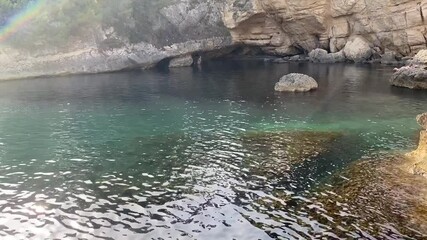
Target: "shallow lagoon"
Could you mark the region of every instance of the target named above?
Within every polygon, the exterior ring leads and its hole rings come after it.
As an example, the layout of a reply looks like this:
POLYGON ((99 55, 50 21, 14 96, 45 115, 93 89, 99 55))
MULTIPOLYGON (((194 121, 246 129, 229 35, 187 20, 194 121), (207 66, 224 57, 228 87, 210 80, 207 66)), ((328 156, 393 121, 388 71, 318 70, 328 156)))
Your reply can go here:
MULTIPOLYGON (((334 208, 328 207, 327 199, 340 199, 347 189, 353 189, 352 178, 354 163, 361 159, 375 159, 360 168, 372 170, 369 164, 378 164, 383 158, 374 156, 415 147, 418 128, 414 119, 415 115, 426 110, 427 93, 390 87, 387 81, 393 68, 381 66, 336 64, 332 65, 301 63, 275 64, 252 60, 231 61, 211 62, 199 68, 140 71, 107 74, 9 81, 0 83, 0 235, 2 239, 68 239, 269 239, 385 237, 392 239, 419 237, 421 233, 393 216, 403 214, 398 211, 383 212, 370 210, 369 214, 378 216, 366 219, 360 211, 337 200, 334 208), (291 72, 302 72, 319 80, 319 91, 299 94, 273 92, 274 84, 282 75, 291 72)), ((387 205, 390 200, 381 198, 374 201, 387 205)))

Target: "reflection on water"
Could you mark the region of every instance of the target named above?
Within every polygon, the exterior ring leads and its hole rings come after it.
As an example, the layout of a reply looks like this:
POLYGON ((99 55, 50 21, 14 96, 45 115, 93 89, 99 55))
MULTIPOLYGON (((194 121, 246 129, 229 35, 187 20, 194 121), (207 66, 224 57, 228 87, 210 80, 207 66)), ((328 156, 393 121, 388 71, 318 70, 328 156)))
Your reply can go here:
POLYGON ((350 179, 345 188, 335 179, 340 170, 355 161, 380 151, 398 150, 413 147, 417 129, 413 117, 424 110, 427 93, 390 88, 386 82, 392 70, 379 66, 295 64, 271 65, 261 62, 241 62, 209 63, 201 69, 174 69, 169 72, 150 71, 0 82, 0 235, 2 239, 269 239, 280 239, 372 237, 398 239, 404 235, 420 237, 413 226, 399 224, 401 211, 390 211, 391 203, 376 211, 374 204, 369 218, 358 209, 346 206, 344 201, 336 201, 336 207, 330 207, 331 201, 342 198, 358 185, 351 181, 353 172, 341 179, 350 179), (276 94, 272 90, 279 76, 290 72, 304 72, 319 80, 319 91, 302 94, 276 94), (372 225, 385 225, 391 231, 382 231, 372 225))

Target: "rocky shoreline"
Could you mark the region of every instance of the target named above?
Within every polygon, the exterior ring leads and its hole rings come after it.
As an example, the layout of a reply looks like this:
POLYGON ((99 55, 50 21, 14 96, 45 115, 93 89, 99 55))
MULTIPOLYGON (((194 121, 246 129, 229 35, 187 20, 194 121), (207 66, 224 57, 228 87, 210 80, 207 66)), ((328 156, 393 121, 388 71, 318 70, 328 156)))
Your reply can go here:
MULTIPOLYGON (((423 12, 427 11, 427 2, 419 2, 411 0, 402 2, 381 2, 326 0, 316 1, 226 0, 213 1, 189 0, 179 0, 175 2, 152 5, 153 9, 137 8, 139 3, 127 6, 133 15, 119 20, 128 28, 107 22, 96 23, 83 34, 67 37, 66 44, 62 46, 48 43, 49 33, 32 34, 31 27, 16 33, 29 41, 29 46, 15 45, 13 41, 0 43, 0 80, 46 76, 110 72, 131 69, 144 69, 171 62, 170 67, 178 67, 200 64, 203 54, 208 59, 228 55, 238 48, 257 48, 261 54, 278 57, 273 62, 279 63, 290 61, 309 61, 323 63, 350 62, 361 63, 378 63, 390 65, 405 65, 420 49, 426 49, 426 25, 423 12), (144 18, 147 24, 139 24, 144 18)), ((46 19, 33 19, 43 23, 46 19)))

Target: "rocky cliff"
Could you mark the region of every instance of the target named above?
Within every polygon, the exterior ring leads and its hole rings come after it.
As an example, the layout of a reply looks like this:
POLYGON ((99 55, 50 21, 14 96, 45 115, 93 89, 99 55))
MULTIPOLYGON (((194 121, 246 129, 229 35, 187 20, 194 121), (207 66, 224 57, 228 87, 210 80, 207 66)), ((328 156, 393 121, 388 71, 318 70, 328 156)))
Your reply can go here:
POLYGON ((30 20, 31 24, 24 25, 10 37, 3 42, 0 28, 0 79, 7 79, 38 76, 67 74, 108 72, 134 68, 148 68, 154 66, 163 60, 167 61, 176 57, 192 55, 199 56, 207 52, 223 49, 233 45, 230 35, 223 23, 222 16, 223 0, 161 0, 157 1, 145 0, 105 0, 101 1, 93 0, 83 0, 79 1, 69 0, 44 0, 43 10, 30 20))
POLYGON ((322 48, 334 53, 343 49, 351 37, 356 35, 365 38, 379 54, 389 51, 393 51, 403 56, 413 55, 427 46, 427 21, 427 0, 422 0, 285 0, 228 0, 224 12, 224 23, 230 30, 234 41, 245 44, 260 46, 267 52, 278 55, 292 55, 300 53, 306 53, 316 48, 322 48))
POLYGON ((260 47, 265 53, 282 56, 309 53, 312 49, 321 48, 330 53, 340 53, 336 56, 326 56, 326 51, 321 53, 329 59, 345 59, 343 54, 352 54, 355 62, 364 59, 358 56, 374 56, 392 52, 399 57, 412 56, 419 50, 427 47, 427 31, 426 27, 427 7, 427 0, 230 0, 125 0, 121 1, 105 0, 84 0, 80 1, 64 0, 36 0, 46 4, 40 13, 30 20, 31 24, 22 27, 6 41, 2 38, 0 28, 0 79, 62 74, 106 72, 132 68, 147 68, 170 59, 183 57, 183 61, 174 61, 174 65, 189 64, 190 57, 197 57, 206 53, 228 48, 239 44, 260 47), (346 51, 342 51, 347 44, 365 47, 364 52, 353 51, 352 46, 346 51))

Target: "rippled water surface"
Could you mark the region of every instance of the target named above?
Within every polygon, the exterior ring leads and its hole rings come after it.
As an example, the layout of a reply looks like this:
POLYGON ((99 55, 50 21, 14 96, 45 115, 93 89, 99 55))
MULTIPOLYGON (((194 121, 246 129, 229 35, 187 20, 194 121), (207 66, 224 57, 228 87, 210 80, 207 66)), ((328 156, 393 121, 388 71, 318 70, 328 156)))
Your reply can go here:
POLYGON ((334 184, 351 183, 351 174, 334 181, 341 171, 357 160, 383 152, 408 149, 415 146, 417 128, 413 116, 426 110, 427 93, 389 87, 387 80, 392 72, 390 67, 361 65, 270 64, 259 61, 228 61, 205 64, 201 69, 186 68, 163 71, 159 70, 0 82, 0 239, 288 239, 376 237, 394 239, 419 236, 394 219, 388 212, 371 210, 372 220, 366 219, 360 211, 336 200, 346 193, 332 191, 334 184), (306 73, 319 80, 319 91, 297 94, 273 92, 274 84, 282 75, 291 72, 306 73), (329 199, 335 204, 334 211, 327 207, 329 199))

